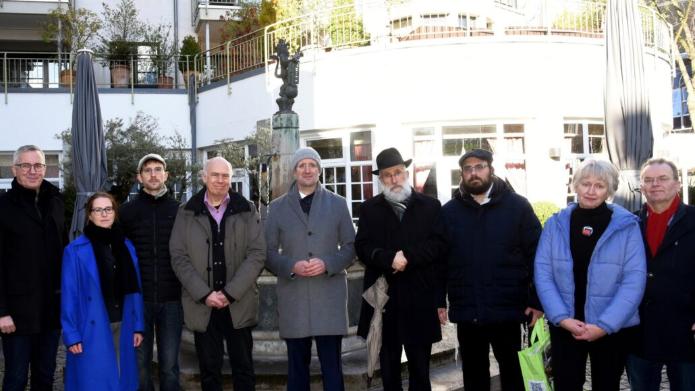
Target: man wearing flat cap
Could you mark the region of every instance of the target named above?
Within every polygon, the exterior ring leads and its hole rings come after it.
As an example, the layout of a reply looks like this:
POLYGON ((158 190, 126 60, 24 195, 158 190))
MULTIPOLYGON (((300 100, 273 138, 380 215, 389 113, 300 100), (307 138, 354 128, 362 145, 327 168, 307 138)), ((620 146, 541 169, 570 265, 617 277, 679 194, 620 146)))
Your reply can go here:
POLYGON ((142 157, 137 166, 137 179, 141 186, 141 190, 135 198, 122 205, 118 215, 126 236, 132 241, 136 249, 140 271, 144 308, 145 329, 142 343, 137 350, 139 373, 139 390, 150 391, 155 390, 151 372, 154 344, 156 339, 157 362, 159 386, 160 391, 177 391, 181 389, 179 382, 179 350, 183 325, 183 311, 181 301, 181 285, 172 268, 169 250, 169 242, 179 204, 173 197, 166 186, 168 175, 166 162, 160 154, 151 153, 142 157))
MULTIPOLYGON (((407 169, 412 160, 404 160, 396 148, 389 148, 379 153, 376 159, 377 169, 372 173, 378 176, 382 193, 362 203, 355 245, 358 256, 365 266, 364 289, 368 289, 383 275, 388 285, 388 298, 383 315, 382 344, 379 359, 384 390, 401 390, 401 352, 405 348, 408 364, 410 390, 430 390, 429 365, 432 344, 441 340, 441 328, 437 313, 437 277, 446 245, 440 220, 441 205, 438 200, 414 191, 409 182, 409 173, 407 169)), ((374 309, 363 299, 357 335, 367 338, 374 309)))
POLYGON ((347 299, 347 276, 346 269, 354 260, 354 229, 345 198, 324 189, 319 180, 321 169, 321 158, 313 148, 301 148, 295 152, 291 164, 294 180, 287 193, 270 203, 266 226, 267 258, 266 267, 277 276, 277 289, 280 337, 286 340, 288 359, 288 391, 310 391, 310 365, 312 340, 315 341, 320 363, 324 390, 344 391, 341 351, 342 337, 348 333, 347 299))
MULTIPOLYGON (((459 191, 441 210, 446 227, 449 244, 445 277, 449 306, 448 318, 457 325, 457 335, 461 351, 464 385, 467 390, 490 390, 489 351, 491 345, 499 366, 502 391, 524 390, 517 352, 521 349, 520 324, 528 320, 532 326, 541 315, 539 303, 532 286, 533 263, 541 226, 528 201, 516 193, 502 180, 494 175, 492 154, 487 150, 477 149, 466 152, 460 159, 461 179, 459 191)), ((447 319, 446 307, 439 309, 440 320, 444 323, 447 319)))

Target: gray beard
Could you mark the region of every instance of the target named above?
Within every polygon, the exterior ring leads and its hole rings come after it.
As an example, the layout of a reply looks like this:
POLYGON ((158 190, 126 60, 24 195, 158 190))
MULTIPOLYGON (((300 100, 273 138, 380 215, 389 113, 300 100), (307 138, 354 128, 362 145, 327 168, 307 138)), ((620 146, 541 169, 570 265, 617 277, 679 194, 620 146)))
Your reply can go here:
POLYGON ((402 191, 398 192, 394 192, 388 187, 384 186, 383 193, 386 199, 393 202, 397 202, 402 203, 410 197, 412 193, 412 188, 409 184, 405 184, 402 191))

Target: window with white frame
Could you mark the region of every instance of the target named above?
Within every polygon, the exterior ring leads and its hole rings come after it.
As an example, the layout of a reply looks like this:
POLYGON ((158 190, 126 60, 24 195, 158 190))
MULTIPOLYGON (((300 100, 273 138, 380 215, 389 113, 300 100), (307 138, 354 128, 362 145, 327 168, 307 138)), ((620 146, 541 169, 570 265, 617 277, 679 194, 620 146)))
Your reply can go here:
POLYGON ((484 124, 482 125, 448 126, 442 127, 442 154, 445 156, 460 156, 466 151, 474 149, 483 149, 493 151, 497 138, 495 124, 484 124))
MULTIPOLYGON (((683 76, 678 67, 676 67, 676 73, 673 82, 672 96, 673 110, 673 132, 692 132, 693 129, 687 102, 688 95, 683 76)), ((686 59, 686 66, 688 71, 691 72, 691 61, 686 59)))
POLYGON ((363 129, 358 129, 350 131, 333 131, 325 137, 307 137, 305 145, 314 148, 322 158, 322 171, 320 180, 328 190, 332 191, 346 198, 353 221, 358 222, 361 203, 370 198, 374 195, 374 182, 373 175, 371 130, 363 129))
POLYGON ((608 159, 608 152, 606 146, 606 141, 604 128, 604 124, 595 120, 573 120, 564 122, 564 139, 562 156, 567 156, 565 164, 565 168, 567 176, 566 184, 567 192, 567 203, 576 201, 576 195, 571 184, 572 178, 577 167, 586 158, 592 156, 598 156, 604 159, 608 159))
MULTIPOLYGON (((58 153, 44 152, 46 162, 46 166, 44 178, 48 181, 60 188, 62 185, 62 180, 60 166, 60 156, 58 153)), ((13 160, 13 152, 6 153, 0 153, 0 186, 9 189, 14 176, 12 172, 13 160), (5 187, 1 185, 5 183, 5 187)))
POLYGON ((436 198, 438 197, 436 162, 438 143, 435 137, 435 127, 423 127, 413 129, 413 146, 414 148, 412 174, 413 172, 413 185, 416 191, 417 191, 436 198))
POLYGON ((421 24, 424 26, 442 26, 446 25, 446 20, 448 17, 448 13, 437 13, 435 14, 423 14, 420 16, 421 20, 421 24))
POLYGON ((412 27, 412 18, 413 17, 409 16, 404 18, 396 19, 391 21, 391 28, 394 30, 399 30, 408 28, 412 27))

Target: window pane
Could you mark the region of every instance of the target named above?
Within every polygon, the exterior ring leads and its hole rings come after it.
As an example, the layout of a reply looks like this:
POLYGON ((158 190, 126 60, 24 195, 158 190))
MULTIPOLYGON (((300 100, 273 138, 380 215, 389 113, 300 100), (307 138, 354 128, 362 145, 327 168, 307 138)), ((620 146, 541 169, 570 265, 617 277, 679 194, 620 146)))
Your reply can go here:
POLYGON ((364 198, 365 200, 369 199, 373 197, 373 187, 372 183, 365 183, 363 186, 363 190, 364 198))
POLYGON ((359 218, 360 210, 361 206, 361 202, 352 202, 352 217, 356 219, 359 218))
POLYGON ((345 183, 346 179, 345 174, 345 167, 337 167, 335 168, 336 172, 336 181, 339 183, 345 183))
POLYGON ((590 153, 599 153, 603 152, 603 143, 604 139, 601 137, 590 137, 589 140, 590 153))
POLYGON ((590 135, 594 135, 603 136, 604 134, 604 128, 603 124, 589 124, 588 127, 588 134, 590 135))
POLYGON ((364 181, 372 181, 373 173, 372 175, 372 170, 373 170, 371 165, 363 165, 365 166, 361 166, 362 172, 362 177, 364 181))
POLYGON ((524 131, 524 125, 522 124, 505 124, 503 125, 504 131, 504 133, 523 133, 524 131))
POLYGON ((458 156, 462 155, 463 147, 463 140, 459 139, 444 139, 442 147, 442 152, 444 156, 458 156))
POLYGON ((569 135, 581 135, 583 131, 583 127, 582 124, 564 124, 564 134, 569 135))
POLYGON ((327 184, 331 184, 335 183, 335 168, 325 168, 324 171, 324 175, 325 179, 324 183, 327 184))
POLYGON ((519 154, 523 154, 525 151, 524 137, 505 137, 504 141, 505 145, 505 149, 508 153, 519 154))
POLYGON ((460 182, 461 177, 461 173, 459 169, 455 169, 450 171, 451 185, 454 186, 458 186, 458 185, 460 182))
POLYGON ((361 181, 360 172, 360 167, 358 166, 354 166, 350 168, 351 172, 351 181, 354 182, 359 182, 361 181))
POLYGON ((337 185, 337 194, 341 195, 342 197, 346 197, 346 187, 343 183, 343 185, 337 185))
POLYGON ((414 131, 414 136, 433 136, 434 134, 434 128, 430 127, 425 127, 427 128, 416 128, 412 131, 414 131))
POLYGON ((483 133, 496 133, 496 129, 495 125, 469 125, 467 126, 443 127, 443 134, 446 135, 474 134, 483 133))
POLYGON ((333 138, 331 139, 307 140, 307 146, 314 148, 319 154, 322 159, 335 159, 343 157, 342 152, 342 138, 333 138))
POLYGON ((371 131, 363 131, 361 132, 355 132, 351 133, 351 161, 367 161, 372 159, 371 138, 371 131))
POLYGON ((571 140, 572 140, 571 145, 571 152, 574 153, 578 154, 582 154, 584 153, 583 142, 583 138, 581 134, 580 135, 572 137, 571 140))
POLYGON ((364 199, 362 197, 361 185, 359 184, 354 184, 351 186, 352 192, 352 200, 360 200, 364 199))

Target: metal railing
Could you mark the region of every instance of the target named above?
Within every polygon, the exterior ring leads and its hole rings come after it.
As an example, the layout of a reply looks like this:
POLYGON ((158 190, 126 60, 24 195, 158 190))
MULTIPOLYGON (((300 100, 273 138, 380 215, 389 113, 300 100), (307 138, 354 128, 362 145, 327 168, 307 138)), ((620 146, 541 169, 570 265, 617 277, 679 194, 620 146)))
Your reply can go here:
MULTIPOLYGON (((133 55, 118 59, 94 55, 93 60, 96 81, 98 87, 107 88, 185 88, 185 74, 195 70, 194 57, 190 56, 174 56, 170 58, 161 58, 150 55, 133 55)), ((61 57, 54 53, 1 52, 0 57, 0 80, 4 88, 71 88, 75 81, 75 57, 65 54, 61 57)))
MULTIPOLYGON (((352 5, 321 9, 293 18, 281 21, 218 46, 192 58, 178 57, 159 59, 155 56, 143 55, 133 56, 121 62, 95 57, 97 82, 100 87, 125 88, 185 88, 186 74, 195 73, 196 86, 225 80, 230 94, 232 76, 264 66, 269 73, 274 62, 271 57, 279 40, 283 39, 289 44, 291 53, 301 50, 328 51, 362 46, 398 44, 409 41, 435 39, 482 39, 495 36, 531 35, 564 36, 584 38, 602 38, 605 20, 605 5, 591 1, 570 1, 548 0, 540 1, 538 9, 533 10, 525 9, 523 14, 515 12, 503 26, 490 26, 489 22, 457 10, 457 1, 451 1, 453 11, 435 19, 421 15, 423 0, 372 0, 359 3, 359 7, 352 5), (367 29, 364 24, 363 15, 385 15, 386 19, 378 29, 367 29), (127 81, 113 82, 110 77, 116 72, 127 81), (116 65, 128 66, 128 71, 124 72, 116 65)), ((52 54, 23 53, 0 53, 0 80, 6 95, 8 88, 52 88, 72 86, 70 73, 61 81, 60 72, 73 68, 72 60, 52 54)), ((641 7, 645 46, 672 58, 671 26, 652 9, 641 7)), ((496 1, 495 6, 502 12, 509 12, 509 1, 496 1)), ((199 0, 193 4, 214 4, 205 0, 199 0)), ((231 5, 235 0, 220 0, 231 5)))

